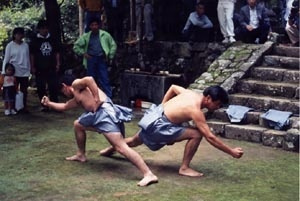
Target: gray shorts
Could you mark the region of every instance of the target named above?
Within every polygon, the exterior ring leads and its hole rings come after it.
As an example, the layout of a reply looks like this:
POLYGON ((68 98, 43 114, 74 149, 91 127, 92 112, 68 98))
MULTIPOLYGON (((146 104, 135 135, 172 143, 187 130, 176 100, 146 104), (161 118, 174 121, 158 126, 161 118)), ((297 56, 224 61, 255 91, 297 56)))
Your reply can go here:
POLYGON ((121 106, 113 104, 111 100, 108 98, 97 110, 96 112, 86 112, 81 115, 78 119, 79 123, 85 127, 90 127, 95 128, 98 132, 103 133, 117 133, 115 132, 121 133, 124 137, 125 135, 125 131, 124 122, 126 122, 130 121, 132 116, 131 111, 132 113, 131 109, 121 106))
POLYGON ((158 105, 160 106, 150 108, 151 111, 147 112, 139 123, 139 126, 142 128, 139 133, 139 136, 143 143, 147 146, 152 150, 154 151, 158 150, 164 146, 166 145, 174 142, 176 138, 177 138, 187 129, 180 124, 175 124, 169 121, 167 117, 163 114, 163 110, 161 105, 158 105), (142 119, 150 119, 154 116, 158 116, 158 118, 152 122, 150 122, 146 127, 144 123, 143 125, 142 119))

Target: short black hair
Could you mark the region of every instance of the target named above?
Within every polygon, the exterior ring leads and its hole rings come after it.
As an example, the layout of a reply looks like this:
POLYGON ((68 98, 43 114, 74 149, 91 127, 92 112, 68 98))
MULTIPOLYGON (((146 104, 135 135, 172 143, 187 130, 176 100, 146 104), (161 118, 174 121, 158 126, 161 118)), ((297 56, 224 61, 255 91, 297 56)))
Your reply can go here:
POLYGON ((196 3, 196 7, 201 6, 203 6, 205 9, 205 4, 202 2, 200 1, 196 3))
POLYGON ((88 23, 89 27, 92 23, 96 22, 99 26, 100 24, 100 19, 95 17, 94 17, 90 19, 88 23))
POLYGON ((59 78, 58 84, 58 88, 61 89, 63 85, 61 84, 64 84, 68 86, 71 86, 74 80, 76 79, 75 76, 71 75, 67 74, 69 75, 64 75, 59 78))
POLYGON ((213 86, 208 87, 203 91, 203 95, 205 96, 209 96, 208 95, 212 98, 213 101, 219 101, 217 100, 221 101, 222 105, 227 105, 229 101, 229 97, 227 91, 223 88, 217 85, 215 85, 213 86))
POLYGON ((48 28, 49 26, 49 25, 48 21, 44 20, 39 20, 38 24, 37 25, 37 29, 48 28))
POLYGON ((23 27, 18 27, 14 28, 14 29, 12 33, 12 39, 15 40, 15 37, 13 37, 17 34, 23 34, 24 36, 25 32, 23 27))
POLYGON ((5 66, 5 72, 8 68, 12 68, 13 74, 14 76, 15 72, 15 68, 14 65, 10 63, 6 63, 5 66))

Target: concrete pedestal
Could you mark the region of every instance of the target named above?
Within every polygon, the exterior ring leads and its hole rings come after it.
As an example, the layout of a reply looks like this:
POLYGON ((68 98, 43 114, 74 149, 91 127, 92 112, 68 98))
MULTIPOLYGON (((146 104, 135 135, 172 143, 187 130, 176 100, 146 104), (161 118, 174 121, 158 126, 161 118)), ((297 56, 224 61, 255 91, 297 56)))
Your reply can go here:
POLYGON ((155 75, 139 72, 140 73, 130 72, 123 72, 121 79, 121 99, 122 105, 129 106, 131 100, 142 99, 142 100, 151 102, 156 104, 160 104, 163 98, 165 93, 172 84, 183 85, 183 78, 179 75, 171 75, 173 74, 165 75, 155 75))

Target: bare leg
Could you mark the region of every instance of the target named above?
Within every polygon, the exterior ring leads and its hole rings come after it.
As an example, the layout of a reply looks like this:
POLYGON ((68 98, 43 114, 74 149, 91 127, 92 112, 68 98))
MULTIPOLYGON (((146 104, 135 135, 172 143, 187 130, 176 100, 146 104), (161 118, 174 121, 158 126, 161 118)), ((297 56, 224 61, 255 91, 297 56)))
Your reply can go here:
POLYGON ((75 136, 78 148, 77 154, 69 157, 66 157, 66 160, 73 161, 86 162, 87 160, 86 156, 85 155, 86 136, 85 128, 80 124, 79 124, 78 120, 75 120, 74 124, 74 128, 75 136))
POLYGON ((179 170, 179 174, 181 175, 194 177, 198 177, 203 176, 203 173, 201 173, 190 168, 190 163, 197 150, 200 143, 202 139, 202 137, 199 132, 195 129, 188 128, 180 137, 175 140, 177 141, 188 140, 185 147, 182 164, 179 170))
POLYGON ((138 181, 138 186, 146 186, 152 183, 154 183, 158 182, 158 178, 153 174, 144 161, 141 156, 127 145, 124 139, 120 133, 108 133, 103 135, 108 139, 108 141, 113 145, 114 149, 127 158, 143 173, 144 178, 139 182, 138 181))
MULTIPOLYGON (((138 133, 132 137, 126 138, 125 139, 126 144, 130 147, 135 147, 141 145, 142 143, 139 137, 138 133)), ((99 151, 100 155, 105 156, 111 156, 116 151, 114 147, 113 146, 109 146, 111 147, 108 147, 104 149, 99 151)))

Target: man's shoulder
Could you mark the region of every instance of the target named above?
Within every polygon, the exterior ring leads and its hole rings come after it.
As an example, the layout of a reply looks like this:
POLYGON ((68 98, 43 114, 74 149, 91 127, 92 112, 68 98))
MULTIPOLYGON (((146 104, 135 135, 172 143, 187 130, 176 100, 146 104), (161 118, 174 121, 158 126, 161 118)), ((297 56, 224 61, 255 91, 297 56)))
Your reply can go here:
POLYGON ((100 36, 111 37, 110 33, 102 29, 99 29, 99 34, 100 36))
POLYGON ((248 10, 249 6, 247 5, 243 5, 245 6, 242 6, 240 10, 245 12, 246 11, 248 10))

